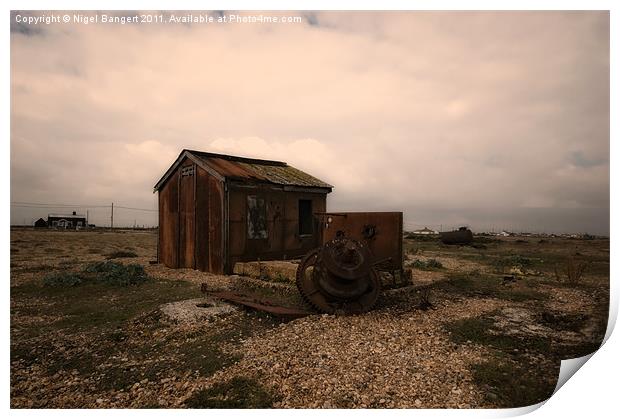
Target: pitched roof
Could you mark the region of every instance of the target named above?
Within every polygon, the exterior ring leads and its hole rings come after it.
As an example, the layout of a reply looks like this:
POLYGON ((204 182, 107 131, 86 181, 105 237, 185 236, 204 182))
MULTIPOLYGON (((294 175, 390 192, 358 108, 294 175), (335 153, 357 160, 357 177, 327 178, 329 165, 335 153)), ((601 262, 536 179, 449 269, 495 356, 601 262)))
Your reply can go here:
POLYGON ((263 160, 184 149, 175 162, 166 172, 154 187, 154 191, 159 190, 185 157, 189 158, 212 175, 222 180, 229 179, 262 183, 267 183, 279 185, 327 189, 330 193, 333 186, 314 177, 281 161, 263 160))

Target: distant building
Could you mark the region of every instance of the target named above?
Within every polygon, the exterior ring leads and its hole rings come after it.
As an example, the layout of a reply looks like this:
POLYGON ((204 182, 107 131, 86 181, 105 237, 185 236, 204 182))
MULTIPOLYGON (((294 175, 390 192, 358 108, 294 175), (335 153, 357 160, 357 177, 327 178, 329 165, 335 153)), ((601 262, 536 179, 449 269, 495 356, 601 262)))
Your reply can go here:
POLYGON ((87 225, 87 221, 86 216, 79 214, 78 215, 74 210, 72 214, 49 214, 47 222, 48 227, 52 228, 63 229, 79 229, 83 228, 87 225))
POLYGON ((42 218, 40 218, 34 222, 34 227, 37 228, 47 228, 48 226, 47 221, 46 221, 42 218))
POLYGON ((432 230, 426 227, 425 227, 422 229, 415 230, 411 233, 415 234, 424 235, 431 235, 438 234, 438 232, 434 230, 432 230))

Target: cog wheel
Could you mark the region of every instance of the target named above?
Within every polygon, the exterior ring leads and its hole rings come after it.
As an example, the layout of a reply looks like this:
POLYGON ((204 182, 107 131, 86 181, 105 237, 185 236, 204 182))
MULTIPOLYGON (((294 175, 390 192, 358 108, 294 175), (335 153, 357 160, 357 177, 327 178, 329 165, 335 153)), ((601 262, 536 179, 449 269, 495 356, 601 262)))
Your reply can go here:
POLYGON ((329 242, 325 245, 308 253, 301 261, 296 272, 296 285, 304 301, 317 311, 330 314, 358 314, 368 311, 375 305, 381 290, 381 284, 377 271, 369 264, 370 254, 367 248, 363 243, 347 238, 339 238, 329 242))

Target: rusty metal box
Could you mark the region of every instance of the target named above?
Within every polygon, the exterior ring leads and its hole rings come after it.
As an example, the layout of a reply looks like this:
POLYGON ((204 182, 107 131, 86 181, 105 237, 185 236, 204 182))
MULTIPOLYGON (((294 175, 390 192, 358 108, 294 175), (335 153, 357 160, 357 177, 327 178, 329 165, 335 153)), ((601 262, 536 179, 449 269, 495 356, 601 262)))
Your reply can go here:
POLYGON ((319 218, 319 222, 321 242, 323 244, 341 235, 365 242, 370 249, 374 259, 373 263, 378 263, 377 267, 382 270, 391 271, 403 271, 403 212, 332 212, 316 214, 319 218))

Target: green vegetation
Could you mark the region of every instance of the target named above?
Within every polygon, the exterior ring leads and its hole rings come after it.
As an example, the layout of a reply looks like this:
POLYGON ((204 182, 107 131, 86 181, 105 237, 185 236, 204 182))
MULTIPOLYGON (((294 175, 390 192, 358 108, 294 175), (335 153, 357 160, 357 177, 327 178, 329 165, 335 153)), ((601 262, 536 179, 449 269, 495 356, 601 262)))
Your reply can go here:
POLYGON ((555 381, 550 379, 550 374, 541 372, 533 365, 526 365, 515 362, 506 357, 496 356, 485 362, 473 365, 472 370, 473 377, 476 384, 485 389, 485 397, 488 402, 495 403, 502 407, 510 408, 527 406, 538 403, 549 398, 553 393, 555 386, 555 381))
POLYGON ((270 275, 266 273, 261 273, 260 278, 258 278, 262 280, 268 282, 281 283, 286 284, 290 284, 294 283, 294 280, 292 280, 288 277, 280 272, 276 272, 275 275, 270 275))
MULTIPOLYGON (((575 284, 580 283, 584 274, 586 270, 590 265, 591 261, 580 260, 570 257, 565 261, 563 272, 566 276, 566 281, 570 284, 575 284)), ((562 270, 556 265, 554 271, 557 281, 562 282, 562 270)))
MULTIPOLYGON (((471 368, 475 383, 484 390, 486 401, 502 407, 514 407, 525 406, 540 402, 550 397, 555 387, 560 360, 583 356, 594 351, 600 346, 596 343, 562 344, 545 337, 509 334, 497 327, 496 321, 502 314, 497 311, 482 316, 457 320, 444 325, 452 341, 458 344, 471 344, 482 345, 491 350, 486 361, 472 365, 471 368)), ((589 319, 585 315, 542 312, 538 317, 539 323, 559 331, 580 331, 589 319)), ((600 323, 597 327, 602 335, 605 325, 600 323)))
POLYGON ((43 279, 43 284, 47 287, 62 287, 75 286, 83 283, 84 281, 82 277, 78 274, 70 272, 58 272, 47 274, 43 279))
POLYGON ((454 294, 469 297, 479 297, 496 298, 511 301, 519 302, 533 300, 544 300, 548 298, 548 295, 539 291, 522 281, 516 284, 509 286, 504 285, 503 281, 499 278, 483 275, 476 271, 466 273, 450 274, 446 280, 438 281, 431 285, 432 289, 440 290, 450 294, 454 294))
POLYGON ((129 258, 139 257, 138 256, 135 252, 131 251, 126 251, 120 250, 122 251, 116 251, 111 253, 107 255, 106 259, 129 258))
MULTIPOLYGON (((484 390, 486 401, 502 407, 517 407, 530 405, 544 400, 551 396, 556 382, 552 379, 557 375, 549 371, 550 365, 538 365, 532 364, 526 354, 531 353, 538 353, 548 356, 551 349, 551 340, 539 337, 520 337, 505 334, 495 328, 493 319, 490 315, 481 317, 462 319, 444 325, 454 343, 483 345, 493 350, 486 361, 472 365, 471 369, 475 383, 484 390)), ((556 368, 555 362, 551 362, 551 368, 556 368)))
POLYGON ((497 272, 501 273, 505 272, 506 268, 517 268, 522 270, 528 268, 532 267, 535 263, 533 259, 518 255, 511 255, 507 256, 503 256, 496 259, 493 263, 494 268, 497 272))
POLYGON ((121 286, 138 285, 146 282, 149 278, 142 266, 138 264, 133 264, 125 265, 109 261, 92 263, 86 267, 83 272, 78 273, 69 271, 65 271, 47 274, 43 279, 44 286, 49 287, 70 287, 94 282, 117 286, 121 286))
POLYGON ((135 285, 140 284, 148 280, 149 278, 142 266, 138 264, 133 264, 125 265, 110 261, 104 261, 88 265, 83 272, 96 274, 95 279, 98 281, 111 285, 122 286, 135 285))
POLYGON ((237 409, 242 408, 271 408, 275 400, 273 395, 262 387, 257 381, 243 377, 235 377, 226 382, 217 384, 210 388, 201 390, 195 393, 186 401, 186 405, 191 408, 233 408, 237 409))
POLYGON ((24 328, 12 328, 11 362, 20 362, 23 366, 36 365, 48 371, 49 376, 64 371, 75 371, 76 376, 91 379, 93 392, 126 389, 145 379, 152 383, 173 375, 191 374, 195 376, 208 376, 239 359, 231 347, 239 345, 240 340, 255 333, 261 333, 279 323, 268 315, 251 312, 235 315, 215 328, 207 324, 194 329, 172 328, 162 319, 158 308, 161 304, 200 296, 199 288, 193 283, 182 281, 161 281, 154 279, 143 283, 140 287, 115 287, 99 281, 86 281, 79 286, 57 287, 45 287, 32 283, 11 287, 12 298, 26 303, 12 308, 10 316, 24 318, 53 314, 53 320, 24 328))
POLYGON ((445 325, 446 329, 450 334, 450 338, 457 343, 471 343, 485 345, 499 350, 512 351, 516 349, 520 351, 533 350, 544 352, 548 351, 550 347, 550 339, 535 337, 527 338, 503 334, 498 330, 494 328, 494 319, 490 316, 461 319, 445 325))
POLYGON ((429 259, 425 261, 417 259, 410 265, 414 268, 422 270, 434 270, 443 269, 443 264, 437 260, 435 259, 429 259))

